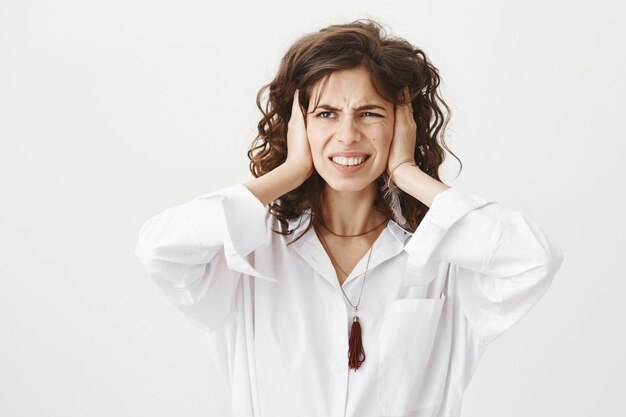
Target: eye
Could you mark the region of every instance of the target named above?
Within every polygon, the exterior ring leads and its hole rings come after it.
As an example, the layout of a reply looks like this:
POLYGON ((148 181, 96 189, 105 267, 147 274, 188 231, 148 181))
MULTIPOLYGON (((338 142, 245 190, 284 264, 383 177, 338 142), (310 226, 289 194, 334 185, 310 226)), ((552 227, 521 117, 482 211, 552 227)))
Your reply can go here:
MULTIPOLYGON (((323 112, 318 113, 317 117, 324 118, 330 118, 328 117, 322 116, 325 114, 330 114, 334 112, 327 111, 323 111, 323 112)), ((382 117, 381 115, 376 113, 370 112, 364 112, 361 114, 366 115, 371 115, 375 117, 382 117)))

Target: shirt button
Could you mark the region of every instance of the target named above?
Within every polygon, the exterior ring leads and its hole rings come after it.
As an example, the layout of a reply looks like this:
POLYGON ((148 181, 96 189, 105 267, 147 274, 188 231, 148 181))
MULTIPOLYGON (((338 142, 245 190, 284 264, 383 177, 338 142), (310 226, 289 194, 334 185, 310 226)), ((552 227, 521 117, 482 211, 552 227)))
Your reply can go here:
POLYGON ((341 302, 337 303, 338 310, 339 309, 343 309, 345 307, 344 303, 341 302))

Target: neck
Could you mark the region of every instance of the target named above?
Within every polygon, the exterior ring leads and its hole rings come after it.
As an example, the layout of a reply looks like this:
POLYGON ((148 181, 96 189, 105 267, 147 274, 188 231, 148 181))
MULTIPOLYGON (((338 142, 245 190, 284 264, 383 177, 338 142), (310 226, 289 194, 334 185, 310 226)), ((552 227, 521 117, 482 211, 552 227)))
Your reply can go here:
POLYGON ((385 220, 386 216, 381 211, 374 209, 374 204, 376 197, 376 191, 375 184, 371 184, 371 186, 365 189, 357 191, 340 191, 334 190, 326 185, 324 192, 322 208, 322 214, 324 225, 334 233, 342 235, 356 235, 370 230, 379 225, 385 220))

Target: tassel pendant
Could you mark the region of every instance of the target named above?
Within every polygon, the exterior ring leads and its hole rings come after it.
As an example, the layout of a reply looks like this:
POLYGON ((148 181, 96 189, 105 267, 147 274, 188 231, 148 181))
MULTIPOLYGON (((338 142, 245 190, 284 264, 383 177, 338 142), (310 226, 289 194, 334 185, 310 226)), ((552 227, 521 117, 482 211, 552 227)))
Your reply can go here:
POLYGON ((349 369, 358 369, 365 360, 365 355, 362 343, 361 330, 360 323, 356 315, 353 320, 349 341, 349 352, 348 356, 349 360, 349 369))

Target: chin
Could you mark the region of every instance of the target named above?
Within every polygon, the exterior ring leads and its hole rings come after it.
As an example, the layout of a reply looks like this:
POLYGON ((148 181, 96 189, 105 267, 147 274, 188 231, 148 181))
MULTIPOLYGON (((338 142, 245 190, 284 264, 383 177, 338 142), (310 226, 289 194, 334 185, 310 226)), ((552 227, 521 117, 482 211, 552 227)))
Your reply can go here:
POLYGON ((356 177, 334 178, 322 177, 326 183, 328 187, 336 191, 345 192, 357 192, 362 191, 372 185, 375 181, 375 179, 370 181, 370 180, 364 177, 360 178, 356 177))

